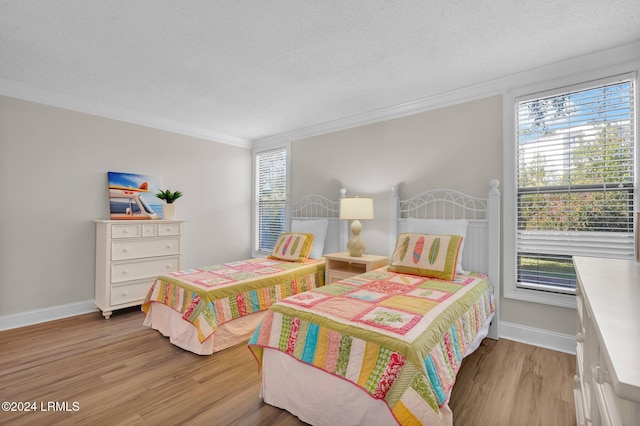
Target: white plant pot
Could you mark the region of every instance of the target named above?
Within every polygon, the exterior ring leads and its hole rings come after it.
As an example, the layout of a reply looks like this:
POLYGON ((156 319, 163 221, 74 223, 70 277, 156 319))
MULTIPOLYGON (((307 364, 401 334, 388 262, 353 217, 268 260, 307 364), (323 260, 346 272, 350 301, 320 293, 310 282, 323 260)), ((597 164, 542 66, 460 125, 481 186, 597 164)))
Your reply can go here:
POLYGON ((166 203, 162 205, 162 207, 163 219, 167 220, 171 220, 174 218, 175 214, 175 204, 171 203, 172 204, 166 203))

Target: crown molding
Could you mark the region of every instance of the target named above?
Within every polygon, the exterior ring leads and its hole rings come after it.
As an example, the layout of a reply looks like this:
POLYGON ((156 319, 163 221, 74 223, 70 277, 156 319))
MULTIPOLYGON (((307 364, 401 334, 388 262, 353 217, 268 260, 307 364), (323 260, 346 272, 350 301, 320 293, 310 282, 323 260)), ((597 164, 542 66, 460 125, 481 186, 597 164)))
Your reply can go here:
POLYGON ((293 141, 406 116, 476 100, 496 95, 502 95, 516 87, 520 87, 569 76, 587 71, 602 72, 607 69, 617 72, 622 67, 637 71, 640 66, 640 40, 633 43, 569 59, 482 83, 461 88, 426 97, 405 103, 315 125, 267 137, 254 140, 254 149, 259 148, 263 145, 273 145, 286 141, 293 141))
POLYGON ((501 78, 433 95, 408 102, 326 122, 254 140, 250 140, 227 135, 218 134, 205 129, 191 127, 147 115, 112 107, 72 96, 13 81, 0 79, 0 95, 16 98, 149 127, 250 149, 263 149, 270 146, 277 146, 284 143, 380 122, 433 110, 496 95, 502 95, 511 90, 555 79, 565 78, 577 73, 594 72, 608 68, 617 69, 625 66, 631 70, 638 70, 640 66, 640 40, 629 44, 565 60, 501 78))
POLYGON ((251 140, 220 134, 203 129, 186 126, 182 124, 135 112, 112 107, 58 92, 52 91, 18 82, 0 79, 0 95, 88 114, 175 133, 226 144, 251 149, 253 145, 251 140))
POLYGON ((485 83, 483 84, 466 87, 400 104, 315 125, 267 137, 254 140, 254 148, 260 148, 263 144, 272 145, 281 142, 298 140, 320 135, 376 123, 388 120, 412 115, 430 110, 437 109, 494 95, 501 94, 500 90, 492 89, 493 83, 485 83))

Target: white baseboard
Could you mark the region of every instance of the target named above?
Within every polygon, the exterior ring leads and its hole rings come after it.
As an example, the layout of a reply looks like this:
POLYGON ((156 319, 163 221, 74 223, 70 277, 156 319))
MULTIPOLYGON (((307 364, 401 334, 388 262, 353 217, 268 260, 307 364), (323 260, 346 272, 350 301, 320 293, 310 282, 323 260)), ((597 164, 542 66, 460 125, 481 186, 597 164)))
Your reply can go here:
POLYGON ((499 327, 500 333, 500 338, 502 338, 541 347, 575 355, 576 351, 576 344, 575 335, 568 335, 507 322, 501 322, 499 327))
POLYGON ((58 319, 65 318, 76 315, 84 314, 97 311, 92 299, 87 301, 79 302, 24 312, 18 314, 8 315, 0 317, 0 331, 46 322, 58 319))

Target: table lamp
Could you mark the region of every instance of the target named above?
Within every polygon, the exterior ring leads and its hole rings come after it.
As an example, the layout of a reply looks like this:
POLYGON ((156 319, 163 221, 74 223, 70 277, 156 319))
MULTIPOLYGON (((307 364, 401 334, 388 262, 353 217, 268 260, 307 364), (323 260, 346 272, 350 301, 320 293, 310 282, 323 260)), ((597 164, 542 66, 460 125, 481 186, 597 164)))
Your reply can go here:
POLYGON ((361 257, 365 250, 365 246, 359 235, 362 229, 362 226, 359 220, 373 219, 373 198, 362 198, 356 197, 354 198, 342 198, 340 206, 340 219, 353 220, 351 227, 352 236, 347 244, 347 249, 352 257, 361 257))

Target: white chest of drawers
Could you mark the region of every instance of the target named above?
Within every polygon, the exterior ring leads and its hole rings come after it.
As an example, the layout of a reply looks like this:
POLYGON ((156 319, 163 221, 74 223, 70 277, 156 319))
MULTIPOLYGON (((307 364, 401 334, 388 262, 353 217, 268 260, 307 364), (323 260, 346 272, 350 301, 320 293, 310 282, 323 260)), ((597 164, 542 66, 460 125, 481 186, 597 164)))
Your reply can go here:
POLYGON ((577 271, 577 319, 575 397, 577 423, 581 425, 635 426, 640 424, 640 262, 626 260, 574 257, 573 261, 577 271))
POLYGON ((102 311, 105 318, 109 318, 114 310, 141 304, 155 278, 159 275, 182 269, 183 239, 183 221, 175 220, 128 220, 124 221, 96 220, 96 249, 95 306, 102 311))

